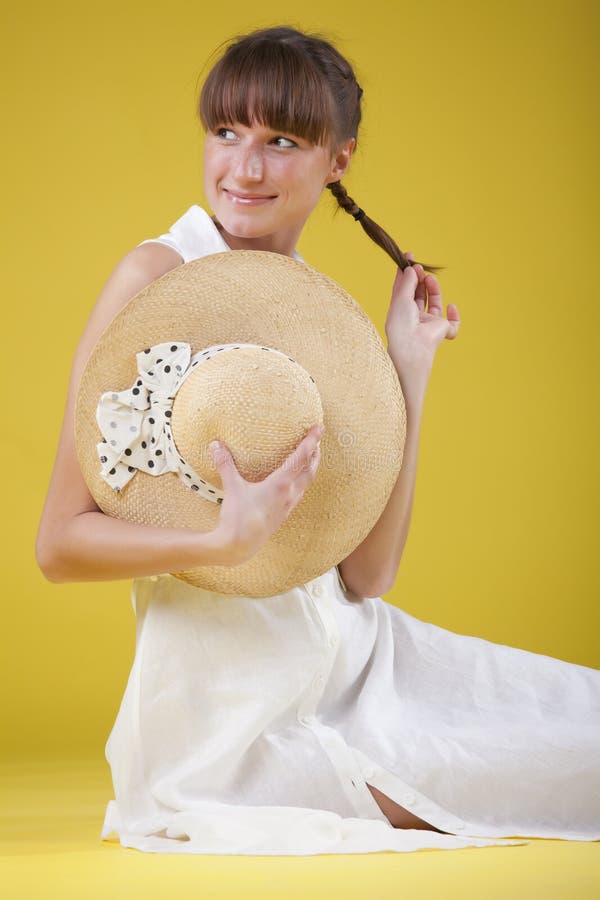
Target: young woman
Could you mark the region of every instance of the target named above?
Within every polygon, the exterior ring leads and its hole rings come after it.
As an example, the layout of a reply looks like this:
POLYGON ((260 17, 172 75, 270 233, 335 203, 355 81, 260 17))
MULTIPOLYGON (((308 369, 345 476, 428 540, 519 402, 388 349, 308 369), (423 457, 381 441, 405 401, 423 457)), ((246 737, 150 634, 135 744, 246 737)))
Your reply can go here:
POLYGON ((60 442, 35 549, 44 576, 55 582, 134 578, 133 599, 139 625, 134 665, 107 748, 117 800, 109 802, 103 837, 116 830, 123 845, 159 852, 309 853, 486 845, 512 835, 599 839, 600 811, 588 788, 598 784, 598 733, 588 718, 600 693, 600 672, 449 632, 415 619, 380 598, 394 583, 410 524, 423 402, 437 347, 459 334, 458 307, 449 303, 445 316, 440 288, 432 267, 415 262, 349 197, 341 181, 351 162, 360 122, 362 92, 351 66, 325 39, 285 27, 260 30, 234 41, 208 75, 200 96, 199 115, 206 132, 203 171, 205 193, 213 215, 194 204, 163 236, 142 241, 117 264, 95 306, 75 354, 60 442), (129 299, 172 268, 207 254, 232 249, 267 250, 295 257, 298 237, 325 189, 398 264, 385 326, 389 353, 398 373, 407 408, 407 436, 401 473, 382 516, 366 539, 339 565, 310 584, 257 603, 242 597, 219 602, 219 597, 164 574, 203 564, 232 565, 255 554, 287 517, 313 481, 319 462, 319 429, 312 427, 287 463, 259 484, 244 481, 225 445, 214 452, 225 494, 217 529, 209 533, 146 527, 105 516, 94 502, 80 472, 73 441, 74 404, 83 367, 100 333, 129 299), (297 712, 310 692, 313 712, 297 712), (210 646, 210 664, 193 649, 210 646))

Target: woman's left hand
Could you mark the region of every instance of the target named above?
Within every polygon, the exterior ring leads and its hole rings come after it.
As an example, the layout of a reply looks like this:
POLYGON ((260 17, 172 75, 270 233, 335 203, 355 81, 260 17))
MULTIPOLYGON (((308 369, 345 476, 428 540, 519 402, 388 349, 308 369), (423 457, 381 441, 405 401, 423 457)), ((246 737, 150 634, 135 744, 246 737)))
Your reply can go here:
MULTIPOLYGON (((452 340, 457 337, 460 324, 459 312, 455 304, 447 304, 447 319, 443 314, 442 295, 438 281, 433 274, 425 273, 421 265, 398 268, 392 291, 392 296, 385 324, 385 330, 388 341, 388 352, 397 370, 405 400, 422 401, 431 371, 436 350, 444 339, 452 340)), ((412 253, 406 253, 408 259, 414 260, 412 253)))

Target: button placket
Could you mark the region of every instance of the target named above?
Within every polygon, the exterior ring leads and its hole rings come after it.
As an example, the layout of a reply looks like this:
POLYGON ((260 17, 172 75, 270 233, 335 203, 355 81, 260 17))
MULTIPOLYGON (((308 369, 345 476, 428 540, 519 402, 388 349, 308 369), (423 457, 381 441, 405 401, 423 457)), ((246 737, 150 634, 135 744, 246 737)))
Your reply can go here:
POLYGON ((309 726, 313 725, 318 721, 314 714, 321 698, 335 659, 335 650, 339 642, 339 633, 336 620, 330 608, 330 601, 326 590, 323 584, 318 581, 306 585, 307 592, 313 602, 313 606, 324 633, 324 642, 325 651, 318 669, 313 674, 312 680, 297 710, 297 718, 300 723, 309 726))
POLYGON ((315 716, 311 715, 303 715, 299 717, 299 722, 307 726, 313 725, 317 721, 315 716))
POLYGON ((319 675, 315 677, 313 683, 315 690, 318 690, 323 687, 325 680, 325 678, 323 674, 319 674, 319 675))
MULTIPOLYGON (((374 800, 364 781, 360 768, 342 736, 333 728, 317 721, 313 729, 321 745, 327 754, 340 780, 341 786, 359 817, 374 818, 374 800)), ((377 818, 384 818, 380 810, 377 818)))
POLYGON ((308 590, 311 597, 325 633, 328 648, 335 649, 339 642, 339 631, 336 619, 331 607, 331 599, 321 582, 319 582, 308 585, 308 590))
POLYGON ((313 725, 317 720, 315 715, 314 715, 325 686, 328 672, 319 671, 313 675, 312 680, 306 693, 298 708, 297 715, 298 721, 305 725, 313 725))

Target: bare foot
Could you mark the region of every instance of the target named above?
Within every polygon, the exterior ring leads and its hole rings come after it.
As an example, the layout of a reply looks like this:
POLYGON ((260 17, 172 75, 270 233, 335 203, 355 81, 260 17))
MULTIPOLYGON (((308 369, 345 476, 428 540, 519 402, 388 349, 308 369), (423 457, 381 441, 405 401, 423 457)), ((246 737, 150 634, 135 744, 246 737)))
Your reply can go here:
POLYGON ((167 829, 166 828, 161 831, 156 833, 155 832, 155 836, 160 837, 166 837, 170 840, 189 841, 190 839, 188 835, 182 837, 174 838, 169 837, 166 833, 167 829))
POLYGON ((395 828, 429 830, 444 834, 448 832, 444 832, 416 816, 392 800, 386 795, 371 785, 367 783, 367 786, 381 810, 395 828))

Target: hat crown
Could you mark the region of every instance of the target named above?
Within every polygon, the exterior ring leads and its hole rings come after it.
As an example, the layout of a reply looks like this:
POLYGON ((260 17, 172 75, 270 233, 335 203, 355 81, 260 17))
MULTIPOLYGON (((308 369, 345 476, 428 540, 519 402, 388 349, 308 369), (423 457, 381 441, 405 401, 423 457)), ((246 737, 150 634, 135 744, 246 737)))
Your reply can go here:
POLYGON ((281 465, 313 425, 323 421, 323 407, 317 386, 313 378, 299 363, 282 353, 261 345, 232 346, 228 352, 216 353, 192 370, 180 387, 174 399, 171 426, 176 447, 184 458, 202 478, 221 489, 221 480, 209 451, 210 442, 215 439, 224 442, 231 452, 236 466, 244 478, 250 481, 260 481, 281 465))

